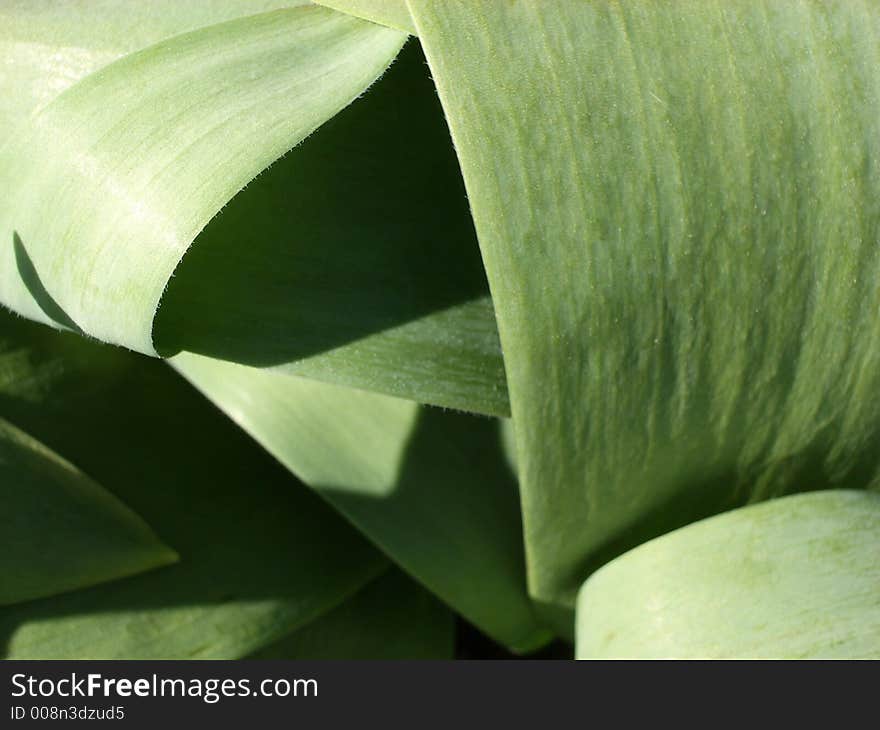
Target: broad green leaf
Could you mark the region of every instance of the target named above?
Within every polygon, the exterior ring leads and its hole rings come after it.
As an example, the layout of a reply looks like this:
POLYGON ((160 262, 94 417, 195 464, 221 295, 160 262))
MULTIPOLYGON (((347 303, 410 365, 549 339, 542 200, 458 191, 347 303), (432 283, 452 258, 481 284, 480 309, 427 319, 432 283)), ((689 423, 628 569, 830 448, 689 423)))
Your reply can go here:
POLYGON ((264 371, 189 354, 173 358, 173 365, 290 470, 342 512, 396 562, 464 616, 500 642, 523 651, 534 649, 550 637, 537 623, 526 590, 517 485, 503 458, 497 421, 428 408, 409 401, 264 371))
POLYGON ((640 546, 604 566, 585 583, 578 597, 577 657, 581 658, 614 657, 770 658, 880 658, 880 495, 853 491, 829 491, 782 498, 736 510, 688 526, 640 546))
POLYGON ((880 213, 880 5, 873 3, 672 0, 668 2, 487 2, 410 0, 410 8, 455 140, 495 305, 517 439, 530 587, 538 599, 572 607, 578 586, 594 568, 639 542, 718 511, 803 488, 878 486, 880 358, 880 251, 876 244, 880 213))
POLYGON ((178 558, 136 514, 71 464, 4 419, 0 417, 0 606, 38 598, 115 579, 172 563, 178 558))
POLYGON ((325 9, 310 6, 256 15, 202 28, 170 39, 112 63, 73 86, 34 115, 0 155, 2 198, 0 234, 11 245, 0 247, 0 289, 5 304, 40 322, 74 325, 97 338, 153 354, 152 323, 162 293, 189 244, 221 207, 256 175, 359 95, 391 62, 405 39, 404 34, 325 9), (65 313, 61 323, 53 310, 65 313))
POLYGON ((312 660, 319 659, 347 660, 360 659, 378 660, 453 659, 454 625, 453 615, 425 590, 393 568, 370 583, 350 599, 307 626, 248 657, 252 659, 312 660))
POLYGON ((180 555, 180 563, 163 569, 69 593, 0 609, 0 654, 12 658, 231 658, 247 655, 309 623, 350 596, 386 568, 387 562, 317 497, 299 483, 163 363, 90 342, 3 314, 0 318, 0 345, 4 366, 0 370, 0 414, 66 456, 144 518, 180 555))
POLYGON ((405 1, 406 0, 314 0, 316 4, 328 7, 383 25, 412 33, 416 32, 405 1))
MULTIPOLYGON (((254 160, 273 142, 254 127, 269 125, 273 114, 285 117, 276 138, 316 100, 325 106, 332 102, 321 77, 310 84, 307 75, 331 64, 338 78, 362 62, 358 53, 386 43, 382 29, 326 10, 305 8, 280 15, 323 16, 326 34, 307 38, 293 34, 280 40, 299 51, 285 55, 287 75, 279 79, 271 54, 260 48, 254 17, 198 31, 129 56, 76 85, 35 118, 53 117, 58 126, 10 137, 6 149, 28 176, 10 173, 0 184, 14 191, 24 184, 32 191, 0 208, 11 244, 6 272, 16 283, 23 313, 148 351, 153 347, 165 355, 184 350, 466 410, 505 415, 509 413, 501 354, 493 312, 455 157, 435 94, 417 45, 412 45, 377 88, 235 195, 259 169, 254 160), (216 210, 204 202, 207 193, 230 205, 208 225, 169 281, 156 320, 140 279, 152 277, 161 294, 159 268, 170 272, 189 242, 181 239, 169 249, 160 242, 184 215, 203 224, 216 210), (87 287, 103 321, 112 320, 125 332, 115 339, 69 311, 69 298, 82 294, 74 266, 64 259, 82 260, 82 276, 101 282, 87 287), (292 98, 275 97, 236 118, 241 105, 275 92, 284 79, 300 84, 292 98), (21 224, 27 218, 53 220, 50 231, 37 226, 44 258, 21 224), (253 41, 219 64, 212 44, 228 47, 240 33, 253 41), (66 131, 93 127, 93 117, 115 128, 110 140, 66 131), (190 146, 206 118, 227 117, 224 125, 190 146), (89 177, 79 162, 99 156, 102 175, 89 177), (273 68, 258 85, 247 75, 257 62, 273 68), (128 215, 114 190, 151 214, 128 215), (236 153, 225 130, 234 124, 245 155, 236 153), (221 95, 210 91, 229 65, 234 67, 221 95), (195 105, 187 88, 204 86, 205 104, 195 105), (122 297, 141 314, 118 308, 114 297, 122 297), (145 296, 129 297, 121 276, 145 296), (126 247, 136 247, 148 265, 126 254, 126 247), (62 156, 40 134, 70 149, 62 156), (179 45, 186 46, 187 64, 177 61, 179 45), (179 92, 166 91, 176 73, 179 92), (48 199, 53 200, 52 215, 42 215, 48 199), (114 256, 128 265, 105 267, 114 256), (310 55, 309 46, 322 43, 327 47, 310 55), (109 269, 119 281, 106 282, 109 269), (204 191, 205 176, 215 182, 204 191)), ((0 80, 10 105, 24 115, 55 87, 65 88, 102 62, 129 50, 169 32, 258 7, 217 2, 200 10, 155 9, 166 20, 142 23, 145 29, 128 38, 123 31, 132 20, 112 1, 92 28, 84 23, 92 14, 80 6, 49 5, 41 14, 15 5, 10 10, 9 52, 22 56, 0 80), (60 57, 41 77, 19 78, 36 52, 60 57), (69 45, 95 49, 96 58, 82 69, 66 61, 69 45)), ((273 149, 276 157, 299 139, 288 134, 273 149)))

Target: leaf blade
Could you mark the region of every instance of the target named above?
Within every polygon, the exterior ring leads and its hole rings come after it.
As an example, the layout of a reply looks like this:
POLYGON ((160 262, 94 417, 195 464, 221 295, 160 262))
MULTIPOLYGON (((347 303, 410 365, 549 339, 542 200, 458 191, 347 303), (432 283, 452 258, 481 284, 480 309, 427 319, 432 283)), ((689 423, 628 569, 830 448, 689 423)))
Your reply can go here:
MULTIPOLYGON (((112 63, 66 91, 31 119, 24 137, 5 147, 3 187, 11 192, 1 214, 5 239, 17 232, 51 296, 80 328, 98 338, 153 355, 152 322, 162 294, 176 266, 195 236, 227 201, 263 169, 351 101, 382 72, 401 47, 405 35, 333 12, 310 6, 267 13, 210 26, 162 42, 112 63), (49 198, 58 208, 50 223, 38 201, 49 198), (189 113, 168 118, 163 110, 178 103, 189 113), (53 154, 31 157, 26 151, 51 149, 53 154), (103 271, 99 280, 90 276, 95 267, 103 271), (112 231, 114 246, 105 243, 112 231), (252 141, 261 129, 259 145, 252 141)), ((10 249, 4 247, 0 276, 5 304, 39 321, 54 323, 21 281, 10 249)))
POLYGON ((877 486, 880 432, 872 404, 878 387, 876 320, 870 306, 880 277, 873 237, 878 211, 877 142, 880 99, 875 53, 880 17, 873 5, 826 6, 807 1, 768 6, 760 2, 572 3, 560 7, 526 3, 409 2, 456 143, 495 303, 519 448, 530 585, 535 596, 571 611, 580 581, 603 562, 640 542, 707 515, 803 487, 877 486))
POLYGON ((4 419, 0 418, 0 540, 0 606, 27 601, 121 578, 176 562, 178 555, 162 542, 139 516, 68 462, 4 419))
POLYGON ((524 652, 536 648, 551 638, 536 618, 526 592, 517 490, 502 456, 499 431, 491 421, 427 408, 402 400, 186 354, 175 357, 171 364, 289 469, 346 516, 400 566, 496 640, 524 652))
POLYGON ((417 660, 453 658, 454 630, 453 616, 446 607, 399 571, 392 569, 373 581, 346 602, 305 627, 252 655, 247 659, 316 660, 417 660))
POLYGON ((777 658, 867 658, 880 656, 880 572, 875 558, 880 548, 880 494, 844 490, 795 495, 736 510, 688 526, 638 547, 599 570, 583 585, 578 600, 578 657, 777 658))
POLYGON ((0 407, 4 414, 52 448, 68 455, 149 522, 177 551, 182 559, 172 566, 133 577, 0 609, 0 654, 10 658, 239 658, 310 622, 342 602, 387 568, 387 561, 317 497, 250 442, 248 438, 164 364, 0 313, 0 351, 14 367, 0 369, 0 407))

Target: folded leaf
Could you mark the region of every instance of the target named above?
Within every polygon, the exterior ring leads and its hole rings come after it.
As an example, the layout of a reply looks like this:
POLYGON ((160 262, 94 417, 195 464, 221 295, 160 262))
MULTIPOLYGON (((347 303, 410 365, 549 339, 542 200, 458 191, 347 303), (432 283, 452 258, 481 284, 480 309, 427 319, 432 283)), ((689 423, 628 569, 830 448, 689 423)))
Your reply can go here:
MULTIPOLYGON (((233 658, 248 654, 307 624, 347 598, 385 569, 388 563, 327 506, 262 451, 164 364, 2 314, 0 318, 0 375, 0 412, 53 449, 65 454, 137 512, 181 555, 173 566, 89 588, 0 609, 0 654, 12 658, 233 658)), ((45 539, 42 529, 28 525, 45 539)))
MULTIPOLYGON (((203 223, 215 213, 205 202, 204 178, 211 177, 216 200, 227 201, 258 171, 253 162, 273 142, 260 131, 276 116, 301 118, 317 102, 330 102, 320 69, 331 64, 340 80, 380 29, 326 10, 302 8, 296 17, 323 16, 327 32, 282 39, 302 52, 285 54, 285 78, 297 89, 242 113, 240 105, 276 92, 281 80, 270 54, 255 41, 268 33, 251 17, 163 42, 159 48, 141 51, 82 81, 37 118, 44 119, 58 104, 66 111, 47 135, 72 149, 62 156, 28 125, 8 142, 7 151, 28 171, 29 213, 8 200, 9 277, 15 278, 25 314, 163 355, 186 350, 466 410, 506 415, 509 411, 495 320, 455 159, 422 55, 414 44, 379 87, 248 186, 207 227, 168 283, 157 318, 105 278, 111 270, 135 283, 164 267, 170 272, 188 242, 181 240, 170 249, 157 242, 184 216, 203 223), (101 261, 85 275, 97 283, 87 289, 109 317, 125 318, 124 336, 110 337, 69 312, 68 296, 80 296, 80 286, 57 281, 51 270, 76 276, 65 258, 101 261), (42 258, 22 223, 29 216, 39 220, 47 199, 52 199, 54 225, 41 240, 52 255, 42 258), (117 127, 111 141, 68 134, 78 126, 92 127, 93 116, 117 127), (204 122, 227 115, 224 126, 199 139, 202 160, 190 144, 204 122), (123 213, 118 193, 124 188, 130 204, 151 209, 152 221, 123 213), (240 33, 251 43, 219 64, 213 46, 228 48, 240 33), (77 160, 98 155, 103 161, 101 175, 84 174, 77 160), (255 62, 273 68, 258 85, 249 74, 255 62), (142 313, 126 314, 112 302, 121 295, 142 313), (226 129, 234 124, 244 154, 235 153, 226 129), (197 106, 187 88, 203 86, 207 100, 197 106), (230 66, 224 94, 210 92, 230 66), (127 271, 104 265, 114 256, 129 263, 127 271), (125 253, 125 246, 137 248, 146 265, 125 253), (70 182, 62 196, 51 183, 63 179, 70 182), (176 73, 179 93, 164 91, 176 73), (187 48, 188 63, 178 63, 179 46, 187 48), (130 339, 137 329, 152 345, 130 339), (150 94, 162 95, 161 105, 149 101, 150 94), (308 54, 310 43, 327 46, 308 54)), ((167 35, 268 4, 212 2, 197 10, 156 7, 157 21, 144 9, 133 16, 110 0, 94 23, 79 5, 33 9, 16 5, 5 11, 10 24, 0 38, 12 56, 11 71, 0 79, 11 113, 26 118, 30 109, 116 57, 167 35), (30 59, 37 53, 58 59, 35 77, 30 59)), ((13 174, 0 182, 12 191, 22 186, 24 177, 13 174)), ((274 147, 276 157, 299 140, 295 134, 274 147)))
POLYGON ((153 354, 152 322, 163 291, 192 239, 229 199, 261 171, 360 94, 391 62, 405 39, 404 34, 325 9, 310 6, 261 14, 211 26, 161 42, 109 65, 75 85, 36 114, 0 155, 0 186, 5 192, 0 210, 0 234, 10 245, 0 247, 0 291, 6 305, 34 319, 62 325, 52 311, 57 306, 77 328, 101 339, 153 354))
POLYGON ((143 520, 78 469, 4 419, 0 418, 0 606, 46 596, 111 580, 172 563, 178 558, 175 552, 161 542, 143 520))
POLYGON ((453 659, 454 622, 452 613, 422 588, 394 568, 370 583, 350 599, 307 626, 248 657, 252 659, 311 660, 354 660, 359 659, 378 660, 453 659))
POLYGON ((280 461, 352 521, 403 568, 467 618, 500 642, 523 651, 535 648, 550 638, 537 622, 526 589, 517 486, 504 460, 496 421, 432 409, 407 401, 186 354, 174 358, 171 363, 280 461))
POLYGON ((494 314, 460 175, 436 95, 418 45, 411 42, 377 85, 250 184, 210 223, 179 266, 165 294, 153 328, 154 342, 163 354, 185 351, 455 408, 501 415, 508 414, 506 383, 494 314))
POLYGON ((877 485, 880 456, 880 425, 876 405, 880 381, 880 320, 876 313, 880 280, 880 67, 877 62, 880 4, 862 3, 673 0, 668 2, 490 2, 410 0, 410 8, 455 140, 495 305, 517 438, 530 586, 540 599, 571 607, 579 584, 599 564, 642 541, 717 511, 803 488, 877 485))
POLYGON ((880 658, 880 495, 866 492, 832 491, 787 497, 729 512, 688 526, 636 548, 603 567, 584 584, 578 599, 577 657, 581 658, 611 657, 774 658, 880 658))

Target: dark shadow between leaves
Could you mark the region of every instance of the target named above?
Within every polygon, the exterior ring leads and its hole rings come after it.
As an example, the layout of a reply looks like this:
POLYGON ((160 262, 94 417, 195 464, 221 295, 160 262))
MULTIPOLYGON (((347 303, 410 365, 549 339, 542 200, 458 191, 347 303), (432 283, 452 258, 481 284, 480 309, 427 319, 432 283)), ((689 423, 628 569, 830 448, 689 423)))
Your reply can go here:
MULTIPOLYGON (((356 532, 163 363, 90 342, 0 313, 0 352, 22 346, 22 339, 9 340, 10 333, 27 335, 28 356, 36 371, 53 373, 52 378, 38 384, 39 398, 27 392, 19 398, 0 388, 0 413, 70 460, 137 512, 182 557, 178 564, 87 589, 0 608, 0 644, 7 655, 12 637, 20 625, 93 614, 109 618, 138 611, 156 612, 173 607, 217 606, 234 602, 251 605, 273 600, 301 606, 317 615, 383 569, 386 563, 356 532), (100 360, 105 349, 117 356, 84 375, 73 366, 75 349, 80 363, 100 360), (297 586, 303 583, 325 588, 311 597, 300 595, 297 586)), ((138 632, 139 619, 127 630, 138 632)), ((200 647, 190 643, 191 654, 200 647)))
POLYGON ((353 493, 343 485, 321 484, 317 488, 337 507, 370 535, 372 526, 379 526, 372 537, 383 547, 407 561, 402 567, 457 593, 460 611, 469 604, 471 622, 478 613, 489 617, 496 626, 508 621, 507 637, 523 631, 523 615, 532 612, 526 593, 526 575, 521 515, 517 482, 503 451, 499 420, 473 416, 428 407, 421 409, 404 452, 393 487, 380 495, 353 493), (393 541, 388 539, 391 532, 382 526, 394 525, 393 541))
POLYGON ((832 489, 863 488, 875 479, 880 445, 879 440, 872 449, 865 449, 844 473, 829 474, 826 459, 829 449, 825 443, 816 443, 803 453, 795 455, 764 474, 762 491, 756 490, 757 475, 743 475, 732 469, 694 478, 650 511, 646 516, 630 525, 585 560, 577 573, 579 577, 588 576, 618 556, 648 541, 698 521, 760 501, 793 494, 832 489), (730 485, 743 485, 739 489, 730 485))
MULTIPOLYGON (((756 490, 757 474, 742 475, 733 467, 720 467, 712 473, 692 477, 677 484, 674 491, 666 490, 668 496, 657 500, 648 511, 641 510, 642 516, 626 524, 614 535, 585 557, 570 575, 569 585, 578 585, 610 561, 649 541, 698 521, 760 501, 793 494, 831 489, 862 488, 871 483, 875 477, 880 447, 880 442, 872 449, 866 449, 845 473, 829 473, 825 459, 829 450, 826 444, 818 443, 804 453, 793 455, 790 460, 763 474, 763 490, 756 490)), ((574 609, 537 601, 539 613, 558 634, 573 641, 574 609)))
MULTIPOLYGON (((418 44, 410 43, 380 82, 249 185, 207 226, 175 272, 158 312, 154 332, 157 348, 165 356, 183 350, 254 366, 268 366, 294 362, 364 340, 404 324, 488 297, 488 288, 458 166, 441 109, 418 44)), ((475 333, 454 332, 458 350, 449 352, 450 359, 462 357, 471 347, 479 358, 488 350, 501 362, 492 308, 475 333)))
MULTIPOLYGON (((329 509, 196 392, 161 363, 0 313, 0 353, 28 346, 28 357, 36 370, 60 374, 16 396, 0 387, 0 414, 68 458, 139 513, 182 558, 178 565, 81 591, 0 609, 0 655, 8 652, 9 639, 21 624, 91 614, 106 616, 171 608, 300 599, 290 581, 291 568, 305 565, 317 581, 325 579, 324 558, 331 554, 337 565, 355 564, 353 558, 373 554, 369 544, 349 529, 327 534, 329 509)), ((505 581, 524 581, 520 518, 515 482, 500 449, 497 421, 424 408, 404 452, 394 485, 385 498, 362 497, 345 492, 339 485, 322 485, 330 499, 351 512, 374 509, 376 515, 411 529, 406 537, 421 559, 450 567, 480 559, 469 546, 480 542, 460 538, 474 532, 489 536, 493 566, 506 566, 505 581), (423 525, 445 525, 435 504, 445 498, 455 499, 466 519, 449 525, 449 544, 430 535, 423 525), (462 474, 471 474, 472 482, 452 482, 462 474), (478 492, 485 489, 497 490, 491 500, 478 492), (442 444, 452 441, 455 448, 444 450, 442 444)), ((657 505, 648 517, 625 528, 580 567, 582 577, 636 545, 698 519, 742 505, 750 499, 748 488, 736 493, 729 485, 750 480, 726 468, 697 478, 657 505)), ((760 496, 779 496, 795 484, 800 491, 867 484, 875 470, 877 449, 869 449, 844 473, 829 474, 823 462, 828 445, 817 442, 809 453, 794 455, 760 496)), ((505 599, 488 574, 480 600, 505 599)))
MULTIPOLYGON (((328 351, 417 319, 489 296, 456 159, 418 44, 410 44, 386 79, 238 196, 201 236, 176 273, 156 321, 156 343, 165 355, 183 349, 254 365, 273 365, 328 351)), ((21 624, 91 614, 106 616, 172 608, 293 599, 289 570, 292 562, 310 561, 317 581, 325 572, 324 563, 311 557, 331 552, 354 573, 362 569, 362 555, 380 567, 383 563, 365 540, 346 527, 336 539, 317 527, 335 519, 320 498, 308 491, 163 364, 119 352, 126 366, 91 382, 66 373, 58 391, 33 399, 0 394, 0 412, 79 466, 141 515, 181 556, 180 564, 88 589, 0 609, 0 655, 9 653, 9 640, 21 624), (303 521, 317 528, 302 531, 303 521)), ((48 292, 19 234, 12 240, 20 275, 42 310, 56 323, 79 332, 79 327, 48 292)), ((22 322, 26 339, 85 362, 110 349, 22 322)), ((515 486, 507 500, 507 536, 498 544, 509 551, 510 570, 522 571, 522 550, 515 486)), ((413 470, 422 456, 411 453, 404 460, 394 504, 426 491, 413 470)), ((475 349, 493 351, 501 363, 493 317, 477 332, 475 349)), ((410 448, 419 452, 434 439, 434 416, 427 416, 410 448)), ((20 327, 4 314, 0 338, 20 327)), ((491 421, 478 421, 478 428, 494 428, 491 421)), ((468 332, 457 335, 467 348, 468 332)))
MULTIPOLYGON (((315 582, 326 581, 327 565, 350 566, 349 583, 366 563, 380 571, 385 564, 364 539, 342 522, 339 530, 327 530, 327 525, 341 522, 320 497, 303 486, 162 363, 126 353, 123 367, 87 382, 69 379, 42 401, 0 395, 0 413, 73 461, 142 516, 182 557, 177 565, 71 593, 0 609, 0 643, 8 653, 9 640, 21 624, 92 614, 109 617, 141 611, 158 613, 169 608, 300 599, 290 578, 291 565, 314 575, 315 582)), ((523 555, 516 486, 500 454, 496 421, 425 408, 406 449, 396 483, 386 499, 373 500, 386 519, 399 519, 420 502, 430 518, 430 497, 448 493, 450 475, 461 474, 460 468, 475 470, 474 488, 497 489, 499 498, 489 503, 464 489, 458 494, 472 518, 466 524, 446 525, 451 538, 471 530, 486 531, 513 579, 524 581, 523 555), (457 439, 457 463, 437 449, 438 439, 457 439)), ((456 552, 456 539, 445 545, 424 531, 417 520, 410 520, 412 542, 425 560, 472 561, 481 557, 456 552)), ((65 339, 92 352, 109 348, 51 332, 50 347, 65 339)), ((489 597, 497 595, 489 574, 485 588, 489 597)), ((31 323, 17 322, 27 329, 45 329, 31 323)))
POLYGON ((82 332, 78 325, 72 320, 46 289, 18 233, 13 230, 13 245, 17 268, 22 281, 44 314, 57 323, 68 329, 81 334, 82 332))
MULTIPOLYGON (((111 621, 145 611, 126 631, 137 632, 141 621, 159 621, 164 609, 308 600, 297 593, 292 573, 311 575, 319 586, 333 579, 355 591, 388 563, 319 497, 300 483, 196 391, 162 362, 62 333, 0 311, 0 353, 25 349, 35 373, 49 373, 47 380, 37 375, 34 385, 0 385, 0 414, 73 462, 138 513, 182 558, 176 565, 70 593, 0 608, 0 656, 8 655, 11 639, 21 625, 92 615, 111 621)), ((447 493, 451 479, 471 470, 474 486, 456 493, 469 517, 464 525, 447 524, 451 543, 445 546, 413 520, 411 537, 426 559, 469 561, 480 557, 456 552, 455 537, 463 531, 486 531, 513 579, 524 582, 522 542, 516 485, 501 452, 497 421, 425 408, 403 453, 398 475, 387 499, 373 500, 375 509, 389 512, 382 519, 395 519, 394 513, 420 508, 431 519, 431 499, 447 493), (478 488, 497 490, 497 499, 488 502, 475 492, 478 488), (455 447, 446 451, 436 447, 453 438, 455 447)), ((314 605, 315 616, 331 605, 314 605)), ((497 593, 487 579, 487 596, 497 593)))

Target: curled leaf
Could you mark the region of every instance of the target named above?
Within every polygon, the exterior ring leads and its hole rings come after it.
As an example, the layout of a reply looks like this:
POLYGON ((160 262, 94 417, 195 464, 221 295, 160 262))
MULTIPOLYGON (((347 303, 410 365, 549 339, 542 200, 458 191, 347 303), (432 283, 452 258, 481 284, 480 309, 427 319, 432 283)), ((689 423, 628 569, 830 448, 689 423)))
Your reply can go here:
POLYGON ((6 191, 0 210, 0 237, 10 243, 0 248, 0 291, 5 304, 35 320, 62 325, 51 313, 59 307, 80 330, 103 340, 155 355, 151 326, 164 289, 192 240, 229 199, 269 165, 359 95, 390 63, 406 38, 403 34, 328 10, 311 6, 266 13, 217 24, 175 37, 118 60, 76 84, 36 114, 0 154, 0 186, 6 191), (23 254, 40 281, 20 272, 23 254))
POLYGON ((741 658, 880 658, 880 495, 866 492, 832 491, 785 497, 730 512, 688 526, 640 546, 604 566, 583 585, 578 598, 577 655, 581 658, 616 657, 741 658))

